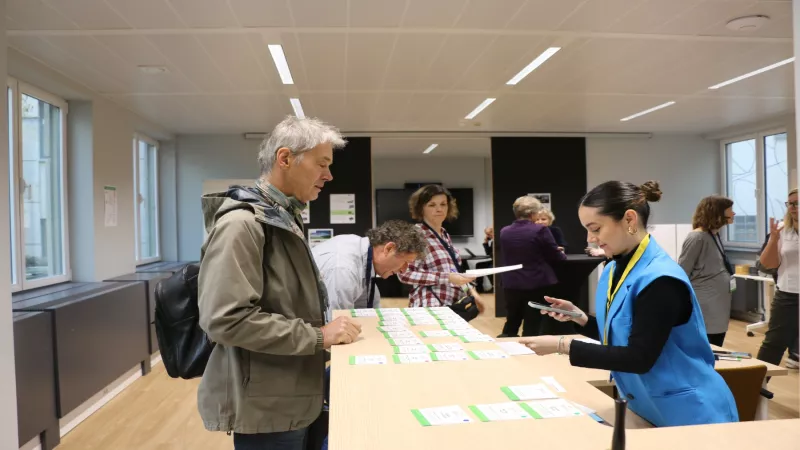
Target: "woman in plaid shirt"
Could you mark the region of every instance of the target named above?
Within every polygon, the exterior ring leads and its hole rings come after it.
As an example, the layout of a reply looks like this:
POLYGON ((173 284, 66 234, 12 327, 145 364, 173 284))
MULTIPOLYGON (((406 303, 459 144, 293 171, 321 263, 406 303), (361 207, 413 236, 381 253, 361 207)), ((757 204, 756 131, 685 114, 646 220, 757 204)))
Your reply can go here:
POLYGON ((416 191, 409 200, 409 206, 412 218, 421 222, 418 226, 426 237, 428 244, 427 256, 410 264, 406 272, 398 274, 398 278, 404 283, 413 286, 409 296, 409 307, 427 307, 448 306, 457 301, 468 292, 475 297, 479 311, 483 311, 484 306, 474 288, 469 284, 475 278, 460 274, 461 260, 458 251, 453 245, 449 235, 442 225, 445 220, 454 220, 458 214, 456 203, 450 192, 441 185, 427 185, 416 191))

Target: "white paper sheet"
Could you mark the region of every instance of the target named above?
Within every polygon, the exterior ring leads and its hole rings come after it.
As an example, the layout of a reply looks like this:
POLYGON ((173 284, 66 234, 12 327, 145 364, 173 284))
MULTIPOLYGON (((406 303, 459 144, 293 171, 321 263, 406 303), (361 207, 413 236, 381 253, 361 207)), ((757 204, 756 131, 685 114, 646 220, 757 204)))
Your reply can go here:
POLYGON ((535 355, 535 352, 524 345, 517 342, 497 342, 496 345, 502 349, 510 355, 514 356, 525 355, 535 355))
POLYGON ((518 270, 523 267, 520 263, 519 265, 498 267, 483 269, 472 269, 465 272, 466 275, 478 277, 485 276, 511 271, 518 270))

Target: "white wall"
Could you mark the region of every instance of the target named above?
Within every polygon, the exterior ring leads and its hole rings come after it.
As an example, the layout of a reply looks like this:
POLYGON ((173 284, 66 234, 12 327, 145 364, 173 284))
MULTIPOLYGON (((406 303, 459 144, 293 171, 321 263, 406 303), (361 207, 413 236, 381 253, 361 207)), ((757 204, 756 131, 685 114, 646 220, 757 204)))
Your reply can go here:
POLYGON ((74 279, 78 281, 98 281, 135 271, 134 190, 132 140, 135 133, 141 133, 158 140, 169 140, 172 136, 167 130, 145 120, 44 65, 10 48, 8 54, 8 71, 9 75, 63 98, 76 106, 76 116, 68 115, 68 133, 79 130, 80 136, 68 137, 69 145, 67 151, 70 229, 79 231, 70 235, 70 248, 78 250, 70 256, 74 279), (118 210, 118 226, 104 227, 104 196, 103 189, 105 185, 115 186, 117 190, 118 210))
POLYGON ((446 187, 457 188, 472 188, 474 205, 474 237, 466 239, 454 239, 454 244, 460 248, 468 247, 476 254, 481 256, 484 252, 482 246, 484 228, 490 225, 492 221, 492 206, 491 183, 490 175, 487 175, 487 165, 491 163, 485 158, 433 158, 427 159, 415 157, 416 158, 373 158, 373 185, 375 189, 392 188, 402 188, 405 182, 418 182, 423 181, 442 182, 446 187))
MULTIPOLYGON (((11 257, 9 239, 0 239, 0 399, 4 399, 0 403, 0 449, 15 449, 19 447, 17 432, 16 384, 13 335, 13 325, 10 289, 10 265, 11 257)), ((10 214, 9 194, 8 119, 6 108, 0 108, 0 145, 0 153, 7 156, 0 158, 0 217, 8 218, 10 214)), ((7 42, 5 20, 0 26, 0 74, 7 74, 7 42)), ((0 220, 0 236, 10 236, 10 229, 8 220, 0 220)), ((5 0, 0 0, 0 17, 5 17, 5 0)), ((0 97, 7 106, 7 95, 4 91, 0 97)))
POLYGON ((618 138, 590 138, 586 139, 587 169, 587 185, 591 188, 605 181, 612 180, 628 181, 639 184, 649 180, 659 181, 663 195, 662 201, 652 204, 651 224, 689 223, 698 201, 706 196, 720 193, 721 167, 718 141, 704 139, 699 137, 675 136, 657 136, 650 139, 618 138))

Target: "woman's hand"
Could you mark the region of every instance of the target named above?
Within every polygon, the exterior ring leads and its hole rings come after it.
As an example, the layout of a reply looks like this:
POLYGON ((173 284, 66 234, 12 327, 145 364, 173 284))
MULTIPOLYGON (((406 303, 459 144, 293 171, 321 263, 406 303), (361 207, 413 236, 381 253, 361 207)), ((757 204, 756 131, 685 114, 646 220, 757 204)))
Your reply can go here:
POLYGON ((565 252, 565 248, 563 247, 557 247, 559 251, 563 253, 565 252))
POLYGON ((588 316, 571 302, 569 301, 545 296, 544 299, 554 308, 569 311, 577 312, 581 314, 579 317, 574 317, 556 312, 540 310, 541 314, 549 316, 561 322, 566 322, 573 321, 584 327, 588 320, 588 316))
POLYGON ((448 276, 450 283, 454 285, 459 287, 471 282, 476 278, 472 277, 458 273, 451 272, 448 276))
POLYGON ((589 247, 585 249, 586 253, 591 256, 600 257, 605 256, 605 252, 601 249, 599 248, 595 248, 589 247))
POLYGON ((780 222, 780 220, 774 218, 770 218, 769 226, 770 238, 779 239, 783 226, 780 222))
POLYGON ((559 352, 568 354, 572 338, 568 337, 546 335, 548 336, 524 337, 518 341, 532 350, 538 355, 547 355, 559 352), (561 341, 561 345, 559 350, 559 341, 561 341))

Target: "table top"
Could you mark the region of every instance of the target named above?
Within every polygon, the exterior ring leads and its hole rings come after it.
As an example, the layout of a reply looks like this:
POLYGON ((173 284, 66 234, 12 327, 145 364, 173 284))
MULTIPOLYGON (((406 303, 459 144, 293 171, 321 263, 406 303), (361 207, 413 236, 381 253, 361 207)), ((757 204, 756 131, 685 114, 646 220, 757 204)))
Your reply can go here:
MULTIPOLYGON (((378 318, 356 318, 362 325, 362 333, 356 343, 332 348, 330 435, 329 442, 331 450, 383 450, 451 448, 480 449, 510 446, 529 447, 533 441, 547 448, 609 448, 613 429, 586 416, 560 419, 526 420, 480 423, 469 410, 469 405, 510 402, 500 387, 541 383, 541 377, 552 376, 566 390, 558 396, 594 410, 607 422, 614 423, 614 400, 595 387, 608 381, 608 371, 574 368, 565 356, 553 355, 544 356, 530 355, 497 360, 443 361, 418 364, 394 364, 391 360, 392 348, 377 328, 378 318), (460 405, 476 422, 468 424, 422 427, 412 415, 411 409, 460 405), (389 365, 349 365, 349 356, 386 354, 389 365)), ((663 448, 656 445, 669 445, 673 449, 675 441, 665 435, 682 434, 684 429, 701 428, 688 434, 717 439, 719 431, 708 431, 701 427, 639 431, 652 428, 650 424, 629 411, 626 418, 628 441, 640 448, 663 448)), ((421 338, 418 331, 442 329, 434 325, 409 327, 424 344, 459 343, 467 350, 499 350, 495 342, 463 343, 455 337, 421 338)), ((787 448, 788 443, 794 442, 786 433, 800 436, 800 418, 785 426, 770 424, 770 430, 777 428, 782 430, 775 448, 787 448)), ((750 364, 757 360, 719 361, 717 365, 750 364)), ((350 314, 346 311, 335 311, 334 316, 350 314)))

